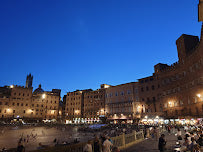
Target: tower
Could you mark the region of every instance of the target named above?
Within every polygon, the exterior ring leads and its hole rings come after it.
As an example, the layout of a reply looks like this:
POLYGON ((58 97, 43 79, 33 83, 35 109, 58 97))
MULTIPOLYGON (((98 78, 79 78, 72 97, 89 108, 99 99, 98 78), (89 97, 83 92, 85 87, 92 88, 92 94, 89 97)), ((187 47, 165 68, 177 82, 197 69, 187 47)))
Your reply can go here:
POLYGON ((27 74, 26 81, 26 86, 27 88, 31 88, 32 86, 33 77, 30 73, 28 76, 27 74))

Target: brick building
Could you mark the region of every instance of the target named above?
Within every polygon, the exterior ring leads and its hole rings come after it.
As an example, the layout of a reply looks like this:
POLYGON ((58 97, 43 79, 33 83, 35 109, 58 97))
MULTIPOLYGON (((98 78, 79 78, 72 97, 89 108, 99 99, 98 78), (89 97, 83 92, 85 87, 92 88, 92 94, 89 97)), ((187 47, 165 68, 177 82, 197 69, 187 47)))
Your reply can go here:
POLYGON ((12 85, 13 86, 9 86, 1 87, 0 90, 0 118, 4 119, 18 118, 16 117, 27 118, 32 118, 31 104, 32 94, 32 88, 28 88, 20 86, 16 86, 12 85))
POLYGON ((203 117, 203 55, 203 39, 202 41, 203 33, 203 27, 202 27, 200 40, 197 36, 188 35, 184 34, 179 37, 176 42, 179 61, 170 65, 159 63, 154 66, 154 71, 153 76, 147 77, 148 78, 139 79, 139 92, 140 100, 146 102, 147 106, 145 115, 151 115, 155 116, 157 115, 162 116, 165 118, 199 118, 203 117))
MULTIPOLYGON (((88 90, 77 90, 73 92, 68 92, 65 98, 64 97, 65 101, 64 100, 65 104, 65 113, 64 111, 66 123, 79 123, 83 122, 83 116, 84 100, 84 92, 88 90)), ((88 91, 90 91, 89 89, 88 91)))
POLYGON ((128 83, 115 86, 109 86, 106 90, 105 108, 108 119, 114 121, 114 123, 125 122, 131 122, 136 119, 139 118, 140 118, 141 114, 145 112, 145 106, 144 102, 140 102, 139 99, 138 83, 136 82, 130 82, 132 83, 128 83))
POLYGON ((151 76, 137 80, 139 81, 139 99, 140 101, 145 103, 146 104, 146 108, 145 113, 149 113, 155 115, 163 115, 161 114, 162 110, 162 104, 160 104, 156 101, 159 101, 161 94, 161 84, 159 82, 158 78, 154 75, 152 76, 151 76))
POLYGON ((33 93, 32 80, 33 82, 33 75, 29 74, 26 79, 26 83, 25 87, 23 86, 19 86, 15 85, 0 87, 0 119, 11 120, 15 119, 32 120, 54 119, 57 119, 59 111, 58 112, 60 97, 60 90, 58 89, 52 89, 52 91, 45 91, 41 88, 41 84, 33 93))
POLYGON ((31 106, 33 113, 33 118, 38 119, 57 119, 59 115, 59 111, 60 95, 61 90, 57 89, 52 89, 52 91, 44 91, 41 87, 41 83, 39 86, 33 93, 31 104, 31 106))
POLYGON ((170 66, 167 65, 160 69, 156 64, 155 69, 155 74, 159 79, 162 86, 162 95, 159 103, 163 104, 163 108, 164 116, 170 118, 174 117, 175 118, 179 117, 182 118, 189 117, 196 118, 203 117, 203 39, 202 41, 203 34, 203 25, 202 28, 200 42, 198 36, 186 35, 184 34, 176 41, 179 61, 170 66))
POLYGON ((102 117, 104 117, 105 113, 105 87, 104 89, 101 85, 101 88, 93 91, 89 91, 84 93, 84 113, 83 117, 85 118, 85 122, 89 123, 94 122, 99 122, 102 117))

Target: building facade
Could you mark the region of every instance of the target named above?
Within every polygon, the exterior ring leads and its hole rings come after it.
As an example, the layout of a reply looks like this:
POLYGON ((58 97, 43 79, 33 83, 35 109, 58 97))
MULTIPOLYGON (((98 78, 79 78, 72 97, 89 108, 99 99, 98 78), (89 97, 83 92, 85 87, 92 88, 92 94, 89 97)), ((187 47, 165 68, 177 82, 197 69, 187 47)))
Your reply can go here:
POLYGON ((149 114, 155 116, 159 115, 160 116, 162 115, 163 107, 162 109, 163 105, 157 101, 161 100, 160 99, 161 95, 161 85, 158 78, 154 75, 152 76, 151 76, 144 78, 138 80, 139 84, 138 83, 139 98, 140 102, 144 102, 146 107, 142 117, 149 114))
POLYGON ((35 120, 52 119, 57 119, 59 115, 59 110, 60 92, 62 92, 58 89, 52 89, 52 91, 45 91, 41 88, 41 84, 33 93, 32 80, 33 82, 33 77, 30 73, 27 77, 26 82, 26 86, 19 86, 15 85, 0 87, 0 117, 1 119, 12 120, 21 119, 25 121, 35 120))
POLYGON ((64 111, 66 123, 80 123, 84 120, 82 119, 83 117, 83 111, 84 105, 83 107, 84 101, 83 96, 84 96, 83 92, 85 91, 82 90, 77 90, 73 92, 68 92, 65 98, 65 113, 64 111))
POLYGON ((136 82, 130 82, 132 83, 128 83, 115 86, 110 86, 107 88, 106 89, 105 104, 105 108, 108 119, 114 121, 114 123, 127 122, 131 122, 136 119, 141 117, 141 114, 145 112, 145 106, 144 102, 140 102, 139 98, 138 83, 136 82))
POLYGON ((155 66, 155 73, 159 78, 160 82, 162 85, 162 95, 160 101, 161 104, 163 104, 163 111, 166 118, 203 118, 203 39, 202 41, 203 33, 203 26, 202 28, 200 42, 198 37, 184 34, 176 41, 178 53, 179 61, 170 66, 165 66, 161 69, 155 66))
POLYGON ((105 116, 105 88, 100 87, 102 88, 93 91, 89 91, 84 93, 84 114, 83 116, 85 120, 85 122, 89 123, 98 122, 99 122, 101 118, 105 116))
POLYGON ((154 66, 154 71, 153 76, 147 77, 148 78, 139 79, 139 92, 140 100, 145 102, 147 106, 146 112, 143 116, 150 115, 154 117, 157 115, 166 118, 172 118, 176 119, 181 118, 203 118, 203 85, 202 81, 203 71, 203 39, 202 41, 203 33, 203 28, 202 26, 200 41, 197 36, 188 35, 184 34, 178 38, 176 42, 179 61, 171 65, 164 64, 160 63, 154 66))
POLYGON ((33 114, 33 118, 42 120, 45 119, 50 120, 57 119, 59 115, 59 111, 60 95, 61 90, 57 89, 52 89, 52 91, 44 91, 41 87, 41 85, 39 85, 39 87, 33 92, 31 106, 33 114))
POLYGON ((73 92, 68 92, 67 95, 64 96, 64 100, 65 106, 64 111, 66 123, 93 123, 98 122, 100 121, 100 117, 106 115, 104 114, 105 102, 105 89, 101 88, 93 91, 92 89, 82 90, 77 90, 73 92))
POLYGON ((0 118, 19 118, 23 118, 27 119, 32 118, 31 104, 32 96, 32 88, 28 88, 20 86, 16 86, 12 85, 13 86, 9 86, 1 87, 0 92, 1 90, 0 105, 0 118))

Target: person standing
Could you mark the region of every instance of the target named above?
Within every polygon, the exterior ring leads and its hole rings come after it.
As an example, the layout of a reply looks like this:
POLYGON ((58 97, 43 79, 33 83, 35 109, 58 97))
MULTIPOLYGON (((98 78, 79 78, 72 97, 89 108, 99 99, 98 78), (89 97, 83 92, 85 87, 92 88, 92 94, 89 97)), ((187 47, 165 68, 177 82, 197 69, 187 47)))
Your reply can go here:
POLYGON ((109 140, 110 137, 108 136, 107 135, 106 139, 103 144, 103 152, 111 152, 111 148, 113 145, 109 140))
POLYGON ((161 152, 165 152, 166 148, 166 143, 165 136, 163 133, 159 139, 158 148, 160 151, 161 152))
POLYGON ((155 137, 156 141, 158 141, 159 135, 159 127, 156 127, 155 130, 155 137))
POLYGON ((171 131, 171 128, 168 124, 168 127, 167 127, 169 135, 170 135, 171 131))
POLYGON ((25 152, 25 148, 22 144, 21 142, 18 142, 17 152, 25 152))
POLYGON ((178 127, 177 138, 178 140, 182 140, 181 134, 182 136, 182 134, 179 128, 178 127))
POLYGON ((92 152, 92 147, 91 140, 89 140, 87 144, 85 146, 83 150, 85 152, 92 152))
POLYGON ((96 136, 94 142, 94 152, 102 152, 102 147, 101 142, 98 137, 99 136, 96 136))

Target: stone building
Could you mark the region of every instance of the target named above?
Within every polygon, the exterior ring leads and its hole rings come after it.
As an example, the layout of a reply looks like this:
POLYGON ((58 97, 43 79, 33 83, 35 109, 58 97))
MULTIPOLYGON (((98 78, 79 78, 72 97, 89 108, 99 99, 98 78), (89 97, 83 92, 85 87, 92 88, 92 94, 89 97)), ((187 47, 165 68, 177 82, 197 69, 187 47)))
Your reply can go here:
POLYGON ((95 122, 99 122, 101 118, 105 116, 105 87, 104 89, 102 84, 101 87, 102 88, 92 91, 88 91, 84 93, 84 114, 83 116, 85 120, 85 122, 90 123, 95 122))
POLYGON ((3 87, 0 88, 0 118, 15 118, 20 117, 18 118, 23 118, 27 119, 28 118, 32 118, 31 104, 32 94, 32 87, 28 88, 20 86, 16 86, 12 85, 11 86, 7 86, 3 87))
POLYGON ((196 118, 203 117, 203 55, 203 39, 202 41, 203 33, 203 26, 202 28, 200 40, 197 36, 188 35, 184 34, 179 37, 176 42, 179 61, 171 65, 160 63, 154 66, 154 72, 152 76, 145 78, 139 79, 139 94, 140 100, 145 102, 147 106, 145 115, 159 116, 163 116, 165 118, 196 118))
POLYGON ((59 111, 60 95, 61 90, 57 89, 52 89, 52 91, 44 91, 41 87, 41 83, 38 88, 34 90, 32 98, 31 106, 33 114, 33 118, 43 120, 43 119, 47 119, 51 120, 52 119, 57 119, 59 115, 59 111))
POLYGON ((139 97, 138 84, 137 82, 130 82, 132 83, 128 83, 115 86, 108 86, 110 87, 106 88, 105 105, 106 114, 107 114, 109 120, 113 120, 115 124, 123 121, 126 122, 130 121, 131 122, 135 119, 140 118, 141 114, 141 113, 145 112, 145 105, 144 103, 139 101, 139 97))
POLYGON ((81 118, 83 118, 84 98, 84 93, 83 95, 84 90, 77 90, 73 92, 68 92, 65 98, 64 97, 65 101, 65 113, 64 111, 66 123, 80 123, 84 120, 81 118))
POLYGON ((94 91, 92 89, 82 90, 77 90, 73 92, 68 92, 67 95, 64 96, 64 104, 65 106, 64 111, 66 123, 90 123, 97 122, 100 120, 99 116, 104 115, 105 102, 104 97, 105 99, 105 89, 102 88, 94 91))
POLYGON ((144 102, 146 106, 145 108, 145 112, 143 114, 145 115, 149 113, 154 116, 159 115, 159 116, 162 115, 162 104, 161 104, 158 102, 160 98, 161 94, 161 84, 159 82, 158 78, 154 75, 152 76, 146 77, 138 80, 139 82, 138 86, 139 98, 140 102, 144 102))
POLYGON ((163 108, 164 116, 170 118, 187 118, 185 117, 196 118, 203 117, 203 39, 202 41, 203 35, 203 25, 202 28, 200 42, 197 36, 188 35, 184 34, 180 36, 176 42, 177 46, 178 54, 179 61, 170 66, 166 65, 161 68, 157 65, 155 67, 155 74, 159 79, 162 86, 161 91, 162 89, 162 95, 159 103, 163 104, 163 108))
POLYGON ((30 73, 27 77, 26 82, 26 86, 19 86, 15 85, 0 87, 0 118, 3 119, 11 120, 18 119, 23 119, 24 121, 29 120, 34 120, 53 119, 57 119, 59 112, 60 90, 58 89, 52 89, 52 91, 45 91, 41 88, 41 84, 33 93, 32 80, 33 82, 33 77, 30 73))

